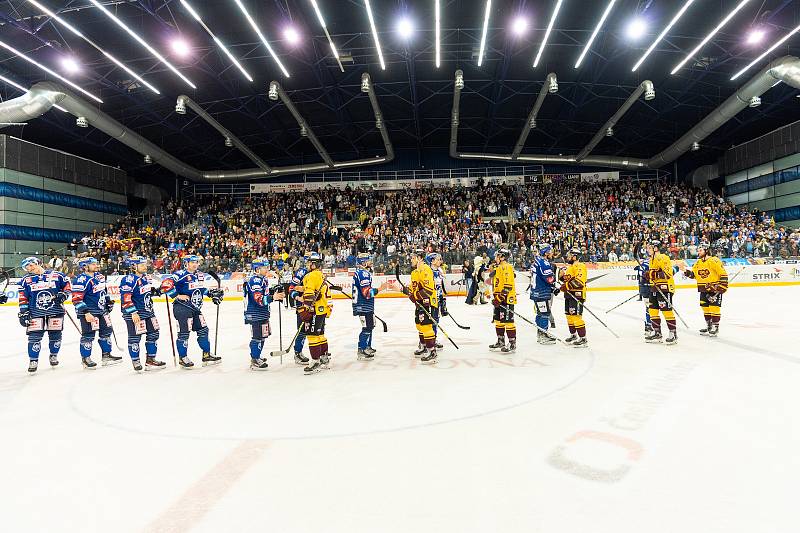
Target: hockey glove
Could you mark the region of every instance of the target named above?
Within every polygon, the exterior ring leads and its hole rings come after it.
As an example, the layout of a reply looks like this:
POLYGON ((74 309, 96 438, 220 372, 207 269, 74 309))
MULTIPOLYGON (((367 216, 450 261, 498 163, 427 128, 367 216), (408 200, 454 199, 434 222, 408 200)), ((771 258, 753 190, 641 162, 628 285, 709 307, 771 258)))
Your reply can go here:
POLYGON ((69 296, 67 293, 63 292, 58 292, 55 298, 56 303, 59 305, 63 304, 68 298, 69 296))
POLYGON ((554 287, 552 291, 552 294, 555 296, 559 294, 561 290, 561 287, 554 287))
POLYGON ((408 287, 404 286, 402 288, 402 293, 407 296, 410 294, 408 287))
POLYGON ((115 303, 113 299, 109 298, 107 298, 105 303, 104 306, 106 313, 111 313, 114 307, 115 303))
POLYGON ((448 316, 448 312, 446 304, 446 299, 442 298, 442 299, 439 304, 440 312, 442 316, 448 316))
POLYGON ((309 322, 313 319, 314 315, 314 308, 306 305, 301 306, 297 312, 299 317, 302 322, 309 322))
POLYGON ((3 294, 0 294, 0 304, 4 304, 7 303, 8 299, 7 295, 3 294))
POLYGON ((696 278, 693 272, 693 271, 687 269, 687 270, 684 271, 684 277, 692 279, 696 278))
POLYGON ((30 312, 26 310, 27 311, 20 311, 18 314, 18 318, 20 325, 27 328, 31 323, 31 317, 30 312))
POLYGON ((221 289, 212 289, 207 292, 209 296, 214 304, 219 306, 224 296, 224 291, 221 289))
POLYGON ((159 296, 163 294, 163 293, 160 287, 152 286, 151 287, 150 292, 152 296, 159 296))

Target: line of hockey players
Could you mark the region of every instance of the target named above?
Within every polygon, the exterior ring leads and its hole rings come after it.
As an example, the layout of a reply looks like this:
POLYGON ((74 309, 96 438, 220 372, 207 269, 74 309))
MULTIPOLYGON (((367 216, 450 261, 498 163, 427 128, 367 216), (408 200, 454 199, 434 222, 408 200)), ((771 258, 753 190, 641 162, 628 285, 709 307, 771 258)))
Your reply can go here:
MULTIPOLYGON (((98 366, 91 358, 95 337, 100 348, 102 365, 117 364, 123 359, 112 353, 111 337, 115 335, 110 316, 115 304, 108 294, 106 280, 94 258, 80 260, 81 273, 71 280, 61 272, 45 269, 38 257, 28 257, 20 264, 26 273, 20 282, 18 322, 26 329, 28 340, 29 372, 36 372, 44 335, 48 334, 49 364, 57 367, 65 315, 80 332, 79 350, 84 369, 94 369, 98 366), (71 299, 78 323, 67 312, 63 304, 71 299)), ((192 332, 201 350, 203 366, 220 363, 221 358, 211 352, 209 328, 201 309, 206 296, 218 307, 225 295, 221 288, 206 289, 207 274, 200 271, 201 257, 190 255, 183 258, 182 268, 158 282, 149 273, 149 261, 135 256, 129 260, 131 272, 120 280, 121 312, 127 328, 128 350, 135 371, 164 369, 165 363, 157 358, 160 327, 153 306, 153 297, 163 295, 171 302, 170 335, 175 318, 178 334, 173 346, 173 359, 177 349, 177 364, 186 370, 194 366, 187 353, 192 332), (145 340, 145 362, 140 361, 141 337, 145 340)), ((580 259, 580 251, 574 247, 565 254, 568 267, 560 271, 553 263, 554 249, 544 243, 531 267, 529 295, 536 315, 532 321, 517 313, 516 276, 508 249, 498 249, 488 271, 492 284, 493 321, 498 340, 488 348, 512 354, 517 348, 516 316, 536 327, 538 344, 551 345, 559 341, 577 348, 588 346, 585 319, 587 287, 587 267, 580 259), (555 325, 552 314, 553 296, 564 294, 569 337, 561 341, 548 330, 555 325)), ((314 374, 328 368, 331 356, 325 334, 325 324, 332 311, 331 290, 342 290, 328 281, 321 269, 321 256, 316 253, 306 253, 304 265, 294 272, 290 281, 269 286, 269 260, 254 260, 252 274, 243 282, 244 320, 251 330, 250 353, 252 370, 267 370, 268 362, 262 355, 265 342, 271 334, 270 303, 290 298, 294 305, 297 331, 292 341, 295 363, 304 366, 304 374, 314 374), (307 340, 310 358, 302 354, 307 340)), ((440 318, 448 316, 442 255, 418 250, 411 254, 411 285, 402 289, 414 305, 414 320, 418 335, 418 347, 414 354, 425 364, 435 363, 443 346, 437 339, 440 318)), ((646 302, 645 341, 652 343, 663 343, 661 315, 668 329, 666 344, 677 343, 676 315, 672 302, 675 289, 674 276, 678 271, 657 241, 651 241, 638 265, 640 298, 646 302)), ((700 245, 698 261, 683 275, 696 280, 706 326, 699 333, 715 337, 719 330, 721 300, 728 287, 728 277, 720 259, 710 254, 708 245, 700 245)), ((357 359, 365 361, 373 360, 377 351, 372 347, 377 289, 373 287, 371 255, 364 253, 358 255, 352 282, 352 309, 362 325, 358 335, 357 359)), ((0 303, 6 303, 6 295, 0 295, 0 303)))

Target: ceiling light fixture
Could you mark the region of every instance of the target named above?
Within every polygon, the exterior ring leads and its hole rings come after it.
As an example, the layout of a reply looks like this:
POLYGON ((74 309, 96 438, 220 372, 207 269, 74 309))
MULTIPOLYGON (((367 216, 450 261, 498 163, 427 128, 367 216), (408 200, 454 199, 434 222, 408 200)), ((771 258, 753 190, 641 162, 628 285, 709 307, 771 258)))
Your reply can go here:
POLYGON ((538 65, 543 53, 545 47, 553 28, 556 19, 562 4, 564 0, 557 0, 557 2, 550 20, 547 27, 545 34, 534 62, 532 67, 536 68, 538 65))
POLYGON ((435 13, 435 64, 438 69, 441 64, 441 21, 440 4, 440 0, 435 0, 435 7, 434 5, 435 13))
POLYGON ((386 68, 379 40, 378 34, 369 0, 364 0, 367 13, 373 37, 377 51, 380 64, 382 70, 385 70, 386 68))
POLYGON ((731 76, 731 81, 735 80, 756 64, 762 60, 780 46, 795 34, 800 32, 800 25, 799 25, 786 35, 778 41, 762 54, 741 70, 732 77, 731 76))
POLYGON ((241 0, 234 0, 237 5, 261 41, 267 49, 269 53, 286 78, 290 77, 289 73, 279 58, 254 20, 245 7, 241 0))
POLYGON ((742 0, 709 34, 677 65, 673 69, 670 74, 674 75, 679 70, 693 57, 732 19, 750 0, 742 0))
POLYGON ((404 39, 409 39, 413 34, 414 30, 414 26, 410 19, 406 18, 402 18, 397 25, 397 30, 400 36, 404 39))
POLYGON ((636 17, 628 23, 625 32, 627 37, 632 40, 636 41, 644 36, 648 29, 648 25, 645 19, 641 17, 636 17))
POLYGON ((653 51, 657 45, 666 35, 669 31, 685 13, 694 1, 695 0, 687 0, 683 6, 664 29, 652 43, 645 53, 633 67, 631 71, 636 71, 646 59, 653 51))
POLYGON ((81 70, 79 65, 75 59, 71 57, 64 57, 61 62, 62 68, 67 72, 71 74, 76 74, 81 70))
POLYGON ((4 48, 23 59, 36 66, 45 72, 57 78, 77 90, 91 98, 99 103, 103 103, 102 99, 87 91, 71 81, 45 66, 39 63, 20 51, 4 42, 0 40, 0 47, 4 48))
POLYGON ((520 37, 525 34, 528 28, 528 20, 522 16, 518 16, 513 20, 512 25, 512 32, 515 36, 520 37))
POLYGON ((185 58, 189 56, 191 52, 191 48, 185 40, 179 38, 172 41, 171 46, 173 51, 180 57, 185 58))
POLYGON ((610 1, 601 17, 583 51, 579 57, 574 67, 577 69, 590 49, 599 32, 609 15, 616 1, 617 0, 610 0, 610 1))
POLYGON ((78 30, 55 13, 42 4, 35 0, 26 0, 31 4, 41 10, 51 18, 66 28, 71 32, 85 41, 96 49, 131 76, 156 94, 161 94, 156 88, 144 80, 137 74, 119 60, 104 50, 78 30))
MULTIPOLYGON (((178 76, 193 89, 197 87, 173 65, 151 46, 113 14, 104 6, 96 0, 88 0, 104 13, 108 17, 124 30, 149 52, 161 62, 167 66, 170 70, 178 76)), ((105 55, 110 58, 108 54, 105 55)))
POLYGON ((752 45, 760 43, 766 35, 765 31, 761 29, 755 29, 750 31, 748 35, 746 40, 747 44, 751 44, 752 45))
POLYGON ((491 9, 491 0, 487 0, 486 2, 483 25, 482 30, 482 34, 480 44, 480 48, 479 52, 477 65, 480 67, 482 64, 484 56, 487 37, 488 29, 488 25, 490 17, 491 9))
POLYGON ((327 38, 333 55, 337 61, 341 72, 344 72, 344 68, 342 64, 337 50, 328 30, 324 19, 316 0, 310 0, 313 8, 317 16, 318 20, 324 31, 327 38))
POLYGON ((285 39, 293 46, 299 44, 300 40, 300 35, 296 28, 292 26, 287 26, 284 30, 283 34, 285 39))

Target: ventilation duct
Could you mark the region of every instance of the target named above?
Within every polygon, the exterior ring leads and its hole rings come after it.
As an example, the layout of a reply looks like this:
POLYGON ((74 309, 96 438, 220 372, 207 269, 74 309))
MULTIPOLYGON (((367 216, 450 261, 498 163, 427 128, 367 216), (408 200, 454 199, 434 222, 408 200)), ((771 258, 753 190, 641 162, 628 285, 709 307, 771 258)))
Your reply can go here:
MULTIPOLYGON (((331 160, 330 162, 279 167, 256 168, 218 171, 202 171, 185 163, 93 106, 70 90, 55 82, 39 82, 30 90, 28 94, 55 93, 61 99, 58 104, 76 117, 85 117, 91 125, 142 155, 149 155, 151 160, 183 178, 199 182, 232 182, 334 169, 359 167, 386 163, 394 160, 394 151, 385 126, 379 129, 387 155, 339 162, 331 160)), ((384 124, 383 117, 368 73, 363 73, 361 85, 369 88, 368 96, 377 124, 384 124)), ((228 131, 187 97, 181 102, 190 107, 220 132, 228 131)), ((244 152, 248 148, 229 132, 228 133, 235 146, 244 152)), ((15 115, 16 121, 20 119, 27 120, 37 115, 29 115, 22 116, 15 115)), ((292 105, 297 117, 305 124, 304 120, 292 105)), ((284 103, 292 101, 283 93, 284 103)), ((44 112, 37 108, 35 111, 40 115, 44 112)), ((312 132, 306 123, 307 131, 312 132)))
MULTIPOLYGON (((518 139, 512 154, 512 159, 516 159, 523 149, 529 135, 531 129, 536 128, 536 119, 547 94, 555 94, 558 90, 557 77, 555 73, 549 73, 546 78, 544 83, 541 88, 534 105, 527 119, 524 127, 518 139)), ((463 88, 463 73, 462 80, 461 88, 463 88)))
POLYGON ((59 103, 64 99, 64 95, 57 91, 41 90, 35 90, 31 89, 22 96, 0 103, 0 128, 13 124, 21 123, 25 123, 32 119, 39 117, 51 109, 54 105, 59 103))
MULTIPOLYGON (((759 97, 765 93, 779 80, 795 88, 800 89, 800 59, 793 56, 785 56, 772 62, 753 77, 730 97, 674 143, 663 151, 649 159, 644 159, 615 156, 586 156, 579 161, 577 156, 523 155, 514 158, 513 154, 467 153, 457 151, 458 121, 460 106, 460 94, 463 87, 463 73, 457 70, 452 115, 450 149, 450 154, 453 158, 498 161, 520 161, 543 164, 567 164, 571 165, 630 169, 639 168, 657 169, 677 159, 692 148, 695 143, 700 143, 744 109, 748 107, 753 97, 759 97)), ((606 130, 600 129, 604 136, 606 130)), ((648 94, 645 87, 646 100, 648 94)))

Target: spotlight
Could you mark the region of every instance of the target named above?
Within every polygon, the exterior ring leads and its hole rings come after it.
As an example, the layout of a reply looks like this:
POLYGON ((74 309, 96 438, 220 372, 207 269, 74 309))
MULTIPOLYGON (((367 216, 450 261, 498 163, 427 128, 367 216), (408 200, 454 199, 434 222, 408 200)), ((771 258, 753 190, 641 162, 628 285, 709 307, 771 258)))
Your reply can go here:
POLYGON ((700 145, 697 141, 693 142, 691 149, 693 151, 699 151, 700 149, 700 145))
POLYGON ((70 74, 74 74, 80 71, 80 68, 77 62, 71 57, 68 57, 63 59, 61 63, 64 70, 70 74))
POLYGON ((189 56, 191 52, 191 49, 189 45, 185 40, 179 38, 172 41, 171 46, 174 53, 181 58, 185 58, 189 56))
POLYGON ((301 124, 300 129, 300 136, 303 137, 308 137, 308 133, 307 128, 305 124, 301 124))
POLYGON ((187 113, 187 109, 185 100, 182 98, 178 98, 176 105, 175 110, 177 114, 184 115, 187 113))
POLYGON ((536 120, 535 118, 531 118, 529 125, 531 129, 535 129, 537 126, 536 120))
POLYGON ((749 107, 753 108, 758 107, 760 106, 762 102, 760 97, 756 96, 755 96, 750 99, 749 103, 749 107))
POLYGON ((275 82, 271 82, 269 86, 268 97, 269 99, 273 101, 277 101, 278 99, 278 92, 277 85, 275 82))
POLYGON ((760 43, 764 38, 766 34, 765 30, 758 29, 750 31, 748 35, 746 40, 747 44, 754 45, 760 43))
POLYGON ((550 94, 554 94, 558 92, 559 87, 557 82, 557 78, 553 75, 550 79, 549 84, 548 91, 550 94))
POLYGON ((150 155, 145 155, 144 158, 144 163, 147 164, 152 164, 152 159, 150 155))
POLYGON ((412 21, 407 18, 403 18, 398 22, 397 27, 397 31, 400 36, 404 39, 409 39, 413 35, 414 31, 414 25, 412 21))
POLYGON ((456 72, 455 87, 461 90, 462 89, 464 88, 464 81, 463 72, 459 70, 459 71, 456 72))
POLYGON ((520 37, 526 33, 528 28, 528 20, 522 16, 518 16, 513 20, 511 28, 512 32, 515 36, 520 37))
POLYGON ((614 135, 614 131, 612 127, 608 127, 606 131, 606 136, 609 137, 613 137, 614 135))
POLYGON ((229 137, 225 137, 224 144, 227 147, 233 147, 233 142, 231 138, 229 137))
POLYGON ((644 36, 647 31, 648 27, 646 21, 641 18, 634 18, 627 26, 625 32, 629 39, 635 41, 640 39, 644 36))
POLYGON ((289 26, 284 29, 283 35, 285 39, 292 45, 297 45, 300 41, 300 35, 298 31, 293 26, 289 26))
POLYGON ((84 117, 81 116, 76 118, 76 126, 82 128, 88 128, 89 124, 88 120, 84 117))
POLYGON ((370 81, 369 77, 367 73, 363 73, 365 74, 362 74, 361 85, 361 92, 364 93, 369 93, 370 89, 370 81))

